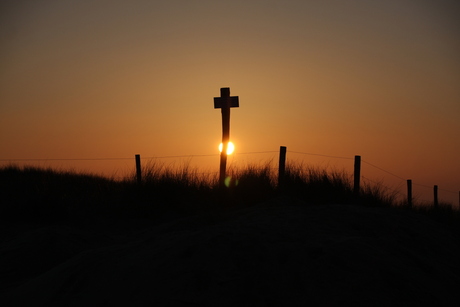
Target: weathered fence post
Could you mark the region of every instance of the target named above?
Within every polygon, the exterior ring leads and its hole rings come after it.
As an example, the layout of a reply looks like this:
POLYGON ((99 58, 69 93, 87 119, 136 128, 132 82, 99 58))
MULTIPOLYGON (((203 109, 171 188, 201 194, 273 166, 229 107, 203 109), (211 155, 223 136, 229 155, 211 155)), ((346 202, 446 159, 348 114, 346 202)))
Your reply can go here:
POLYGON ((433 188, 434 194, 434 207, 438 207, 438 186, 436 185, 434 185, 434 190, 433 188))
POLYGON ((136 174, 137 182, 139 185, 142 181, 141 167, 140 156, 141 155, 137 154, 135 155, 136 167, 136 174))
POLYGON ((412 180, 408 179, 410 180, 407 180, 407 203, 409 207, 412 207, 412 180))
POLYGON ((355 156, 354 165, 354 180, 353 193, 355 197, 358 197, 360 192, 360 179, 361 161, 361 156, 357 155, 355 156))
POLYGON ((280 187, 284 184, 285 174, 286 157, 286 153, 287 147, 283 146, 280 146, 279 161, 278 183, 278 187, 280 187))

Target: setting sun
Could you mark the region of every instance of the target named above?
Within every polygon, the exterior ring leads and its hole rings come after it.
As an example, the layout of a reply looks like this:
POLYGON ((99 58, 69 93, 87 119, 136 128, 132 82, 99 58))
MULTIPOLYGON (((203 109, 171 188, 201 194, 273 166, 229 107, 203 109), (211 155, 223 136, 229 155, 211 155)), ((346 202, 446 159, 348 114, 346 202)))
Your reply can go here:
MULTIPOLYGON (((235 148, 233 143, 229 141, 227 151, 227 155, 231 155, 234 151, 235 148)), ((219 151, 222 152, 223 146, 223 145, 221 142, 219 146, 219 151)))

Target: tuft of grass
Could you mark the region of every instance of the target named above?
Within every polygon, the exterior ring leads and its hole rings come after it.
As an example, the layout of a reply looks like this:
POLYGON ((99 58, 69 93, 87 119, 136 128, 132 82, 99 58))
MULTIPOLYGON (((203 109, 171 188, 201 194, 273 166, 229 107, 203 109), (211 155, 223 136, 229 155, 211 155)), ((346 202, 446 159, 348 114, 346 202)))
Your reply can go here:
POLYGON ((253 164, 249 164, 241 169, 231 169, 228 175, 230 179, 229 186, 230 184, 230 190, 233 199, 246 205, 257 203, 273 197, 276 190, 276 183, 274 173, 270 162, 265 163, 267 164, 261 166, 253 164))
POLYGON ((192 214, 198 212, 203 206, 206 199, 210 198, 217 183, 217 177, 212 174, 204 174, 186 164, 179 168, 166 167, 165 165, 157 162, 152 162, 142 168, 142 182, 138 184, 135 172, 124 180, 123 185, 126 191, 124 194, 125 199, 122 203, 126 206, 129 202, 129 214, 136 216, 141 212, 143 217, 157 218, 163 215, 173 212, 177 214, 192 214))
POLYGON ((359 202, 368 206, 387 207, 398 206, 398 192, 389 190, 381 183, 375 183, 373 184, 365 183, 361 189, 360 193, 359 202))
POLYGON ((309 203, 319 204, 332 203, 350 203, 353 199, 353 191, 350 176, 343 171, 334 170, 329 172, 323 169, 301 165, 289 164, 286 169, 285 177, 282 188, 284 193, 295 196, 309 203))

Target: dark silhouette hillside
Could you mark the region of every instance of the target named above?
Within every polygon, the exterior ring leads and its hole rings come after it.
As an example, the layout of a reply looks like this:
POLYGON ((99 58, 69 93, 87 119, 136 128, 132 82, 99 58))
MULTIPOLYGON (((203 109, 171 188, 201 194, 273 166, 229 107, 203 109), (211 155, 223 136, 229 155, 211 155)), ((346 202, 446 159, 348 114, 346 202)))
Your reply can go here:
POLYGON ((231 175, 239 180, 230 189, 220 190, 214 177, 201 177, 192 170, 170 170, 150 168, 142 184, 137 184, 134 177, 119 182, 95 176, 28 168, 7 167, 0 170, 1 197, 0 274, 0 305, 5 306, 60 306, 77 305, 142 306, 149 305, 172 306, 198 305, 203 306, 290 306, 320 305, 325 306, 455 306, 459 300, 460 270, 460 237, 458 212, 442 206, 437 209, 409 209, 400 204, 390 195, 385 195, 379 187, 368 187, 362 191, 360 200, 355 198, 346 173, 289 167, 285 186, 282 191, 277 188, 269 166, 233 171, 231 175))

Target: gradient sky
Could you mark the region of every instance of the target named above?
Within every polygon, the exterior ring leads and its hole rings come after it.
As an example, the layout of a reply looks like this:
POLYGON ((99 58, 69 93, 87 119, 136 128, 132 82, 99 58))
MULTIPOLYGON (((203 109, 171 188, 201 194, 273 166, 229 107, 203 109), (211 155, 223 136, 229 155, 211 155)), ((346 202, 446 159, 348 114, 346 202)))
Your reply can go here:
MULTIPOLYGON (((392 173, 428 187, 435 185, 455 193, 440 191, 440 198, 458 203, 460 184, 460 4, 457 0, 311 1, 306 0, 158 1, 147 0, 35 1, 16 0, 0 2, 0 159, 118 158, 125 157, 133 159, 80 165, 78 161, 60 162, 62 167, 87 168, 93 171, 111 173, 133 166, 135 153, 145 157, 180 155, 216 154, 221 137, 221 111, 213 109, 213 97, 218 96, 220 87, 231 87, 231 95, 239 95, 240 107, 231 112, 231 138, 236 146, 234 164, 276 158, 276 154, 244 155, 240 153, 278 150, 281 145, 288 146, 288 159, 323 166, 339 166, 351 171, 353 161, 289 153, 293 151, 347 157, 361 155, 362 159, 392 173)), ((365 164, 362 171, 364 176, 392 187, 404 185, 404 181, 365 164)), ((192 158, 195 165, 217 171, 219 157, 192 158)), ((414 194, 430 199, 430 188, 414 186, 414 194)))

